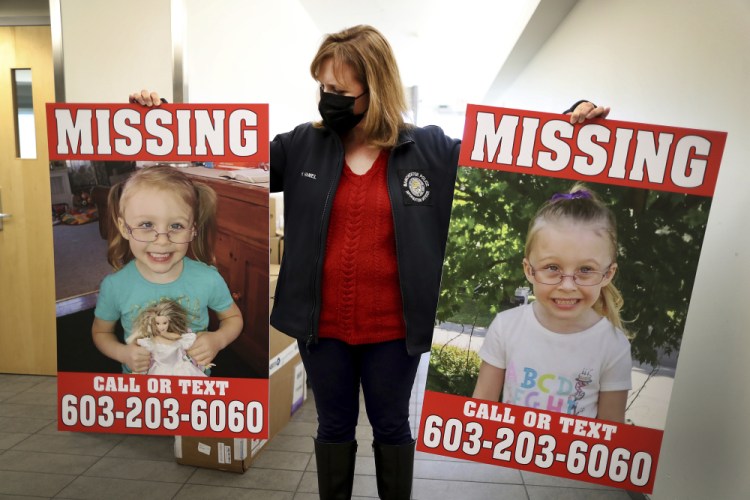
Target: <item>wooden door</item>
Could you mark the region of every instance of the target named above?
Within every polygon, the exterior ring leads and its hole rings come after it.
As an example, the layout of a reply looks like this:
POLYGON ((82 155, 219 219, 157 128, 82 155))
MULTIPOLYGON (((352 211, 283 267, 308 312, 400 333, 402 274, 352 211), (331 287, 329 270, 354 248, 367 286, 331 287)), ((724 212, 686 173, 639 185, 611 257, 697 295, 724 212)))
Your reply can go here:
POLYGON ((0 244, 0 373, 56 374, 56 343, 55 298, 49 159, 47 149, 45 103, 54 101, 53 65, 50 28, 46 26, 25 26, 21 27, 0 27, 0 212, 12 216, 1 219, 0 244), (16 117, 14 101, 14 74, 17 69, 30 69, 36 144, 36 159, 20 159, 16 142, 16 117))

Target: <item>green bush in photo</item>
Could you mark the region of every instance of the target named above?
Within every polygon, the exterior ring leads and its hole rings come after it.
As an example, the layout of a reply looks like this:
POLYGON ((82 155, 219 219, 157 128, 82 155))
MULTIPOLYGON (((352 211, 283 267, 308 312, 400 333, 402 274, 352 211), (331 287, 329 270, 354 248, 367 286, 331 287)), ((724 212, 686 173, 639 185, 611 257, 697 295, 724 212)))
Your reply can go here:
POLYGON ((429 374, 427 378, 426 389, 428 390, 462 396, 471 397, 478 376, 481 360, 476 352, 469 349, 447 345, 441 346, 433 345, 431 352, 429 365, 429 374))

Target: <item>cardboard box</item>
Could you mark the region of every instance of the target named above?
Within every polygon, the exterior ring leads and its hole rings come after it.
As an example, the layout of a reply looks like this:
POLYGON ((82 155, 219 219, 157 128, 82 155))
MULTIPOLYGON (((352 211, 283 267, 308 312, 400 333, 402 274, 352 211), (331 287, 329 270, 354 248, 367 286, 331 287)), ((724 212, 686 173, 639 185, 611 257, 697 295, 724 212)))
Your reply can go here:
MULTIPOLYGON (((269 369, 270 401, 271 411, 269 415, 269 438, 275 436, 286 424, 307 398, 306 374, 300 356, 297 341, 269 325, 269 369)), ((271 266, 269 286, 269 301, 272 309, 276 285, 278 277, 278 266, 271 266)))
POLYGON ((283 241, 282 237, 278 236, 269 237, 269 239, 270 264, 280 264, 281 254, 283 247, 283 241))
POLYGON ((276 236, 277 226, 277 204, 275 198, 269 196, 269 237, 272 238, 276 236))
MULTIPOLYGON (((295 339, 279 331, 272 326, 269 326, 269 373, 277 368, 273 365, 282 363, 281 353, 287 349, 292 345, 297 345, 295 339)), ((269 312, 273 307, 274 297, 276 286, 278 279, 278 270, 274 275, 274 266, 271 267, 269 279, 269 312)), ((288 361, 289 355, 286 355, 283 359, 284 363, 288 361)), ((273 389, 270 394, 273 395, 273 389)))
POLYGON ((292 416, 302 405, 307 397, 305 372, 296 342, 290 345, 275 358, 269 361, 273 367, 273 372, 270 376, 270 402, 271 410, 269 414, 269 438, 273 438, 290 420, 292 416))
POLYGON ((175 436, 175 453, 176 461, 181 464, 241 473, 245 472, 267 440, 263 440, 240 438, 224 438, 192 437, 175 436))

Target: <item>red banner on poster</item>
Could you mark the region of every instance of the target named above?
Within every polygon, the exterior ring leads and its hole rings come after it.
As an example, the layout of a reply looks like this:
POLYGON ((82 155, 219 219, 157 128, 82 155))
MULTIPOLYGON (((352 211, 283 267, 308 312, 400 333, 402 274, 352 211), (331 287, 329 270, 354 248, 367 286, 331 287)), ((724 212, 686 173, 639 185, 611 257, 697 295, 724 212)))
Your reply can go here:
POLYGON ((572 126, 564 115, 473 105, 467 106, 466 122, 459 164, 465 166, 486 168, 518 173, 565 178, 574 180, 707 196, 712 196, 726 139, 727 133, 611 120, 593 120, 572 126))
POLYGON ((47 108, 48 147, 51 161, 68 159, 120 161, 136 160, 143 161, 188 161, 241 162, 254 166, 269 160, 268 104, 164 104, 158 107, 112 104, 59 104, 49 103, 47 108))
POLYGON ((158 376, 130 374, 110 374, 58 372, 58 429, 68 431, 113 433, 246 438, 268 438, 268 379, 158 376))
POLYGON ((633 491, 652 492, 653 484, 663 432, 658 430, 511 405, 484 401, 426 390, 421 417, 420 432, 417 449, 425 452, 596 483, 633 491))

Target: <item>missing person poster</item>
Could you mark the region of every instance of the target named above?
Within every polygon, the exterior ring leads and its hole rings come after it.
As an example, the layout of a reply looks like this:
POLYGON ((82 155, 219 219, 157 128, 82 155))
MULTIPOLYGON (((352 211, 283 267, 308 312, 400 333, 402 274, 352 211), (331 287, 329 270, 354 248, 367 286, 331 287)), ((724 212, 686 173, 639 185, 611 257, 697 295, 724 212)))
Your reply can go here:
POLYGON ((49 158, 67 172, 75 195, 69 206, 59 206, 62 213, 99 226, 104 250, 95 256, 90 249, 80 249, 91 267, 110 264, 96 291, 63 302, 81 304, 78 321, 58 333, 58 429, 69 431, 264 439, 268 437, 269 346, 268 341, 268 242, 269 234, 268 175, 269 149, 267 104, 236 105, 166 104, 151 108, 130 104, 47 104, 49 158), (246 182, 234 180, 239 166, 245 174, 246 182))
POLYGON ((711 202, 726 138, 726 133, 599 119, 572 126, 562 115, 469 105, 462 145, 439 303, 417 450, 650 494, 653 488, 672 384, 711 202))

